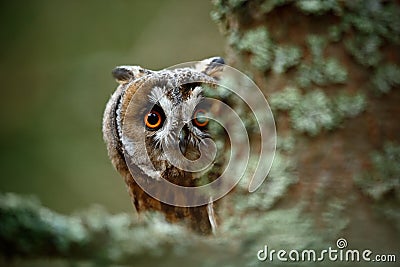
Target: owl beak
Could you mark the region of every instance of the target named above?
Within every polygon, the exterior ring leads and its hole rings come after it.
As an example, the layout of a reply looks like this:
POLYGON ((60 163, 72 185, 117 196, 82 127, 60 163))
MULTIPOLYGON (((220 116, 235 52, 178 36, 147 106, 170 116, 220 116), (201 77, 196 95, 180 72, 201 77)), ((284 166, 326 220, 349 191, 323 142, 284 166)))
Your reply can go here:
POLYGON ((186 126, 181 130, 179 137, 179 147, 182 154, 186 154, 185 153, 187 149, 187 142, 188 130, 186 126))

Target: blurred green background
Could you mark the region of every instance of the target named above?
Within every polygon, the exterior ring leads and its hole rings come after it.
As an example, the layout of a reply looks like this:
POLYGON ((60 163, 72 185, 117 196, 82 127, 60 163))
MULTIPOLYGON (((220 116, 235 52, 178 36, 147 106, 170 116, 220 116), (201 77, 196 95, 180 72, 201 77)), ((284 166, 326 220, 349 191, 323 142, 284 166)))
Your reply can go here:
POLYGON ((43 204, 59 212, 68 213, 98 203, 112 212, 133 211, 122 179, 113 168, 107 156, 101 133, 102 114, 107 100, 117 86, 110 73, 115 66, 124 64, 139 65, 149 68, 158 69, 183 62, 197 60, 216 55, 223 55, 223 39, 209 15, 212 7, 210 1, 131 1, 125 0, 111 1, 101 0, 67 1, 40 0, 36 1, 0 1, 1 38, 0 49, 1 104, 0 161, 1 170, 0 191, 38 196, 43 204))

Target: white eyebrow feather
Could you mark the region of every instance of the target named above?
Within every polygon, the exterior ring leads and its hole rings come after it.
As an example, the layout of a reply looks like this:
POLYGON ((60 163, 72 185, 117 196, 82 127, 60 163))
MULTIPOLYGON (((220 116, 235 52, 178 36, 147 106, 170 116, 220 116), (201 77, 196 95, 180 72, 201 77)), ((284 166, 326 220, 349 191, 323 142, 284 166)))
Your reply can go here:
POLYGON ((165 96, 165 89, 160 87, 154 87, 151 91, 149 95, 149 101, 154 104, 156 104, 159 100, 160 99, 165 96))
POLYGON ((189 122, 192 118, 192 114, 194 111, 196 107, 200 102, 202 98, 201 94, 202 90, 202 87, 198 86, 194 88, 191 94, 186 101, 182 103, 182 116, 185 122, 189 122))

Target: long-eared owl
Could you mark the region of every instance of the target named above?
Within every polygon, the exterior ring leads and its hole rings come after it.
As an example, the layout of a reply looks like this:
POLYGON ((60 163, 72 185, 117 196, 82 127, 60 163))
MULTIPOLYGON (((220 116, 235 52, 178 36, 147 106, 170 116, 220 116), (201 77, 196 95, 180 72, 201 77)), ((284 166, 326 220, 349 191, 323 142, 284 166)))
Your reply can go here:
POLYGON ((209 183, 219 177, 220 171, 222 156, 209 159, 211 163, 208 167, 197 170, 191 168, 198 159, 203 156, 207 159, 213 148, 207 140, 215 138, 209 126, 210 121, 206 114, 211 107, 209 103, 203 101, 205 91, 212 89, 224 64, 223 58, 213 57, 202 61, 193 67, 186 67, 156 71, 148 70, 138 66, 121 66, 114 69, 112 73, 119 85, 106 106, 103 121, 103 134, 112 163, 124 179, 133 203, 138 212, 153 210, 162 212, 169 222, 181 222, 197 232, 204 234, 214 232, 219 218, 214 210, 216 205, 212 199, 201 205, 182 205, 185 201, 190 202, 188 195, 182 194, 167 187, 165 181, 181 187, 190 188, 197 187, 203 183, 209 183), (187 165, 179 162, 189 162, 187 165), (176 202, 181 205, 172 205, 176 202))

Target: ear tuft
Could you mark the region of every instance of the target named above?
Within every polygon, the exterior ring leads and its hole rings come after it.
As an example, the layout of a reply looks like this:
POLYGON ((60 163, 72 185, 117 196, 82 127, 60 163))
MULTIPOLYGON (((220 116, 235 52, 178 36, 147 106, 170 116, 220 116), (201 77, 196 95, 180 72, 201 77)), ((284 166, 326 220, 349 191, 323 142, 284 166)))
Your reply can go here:
POLYGON ((114 77, 119 84, 124 84, 130 81, 130 80, 134 79, 134 76, 133 72, 128 68, 130 67, 122 66, 118 66, 120 67, 116 67, 112 72, 113 77, 114 77))
POLYGON ((216 57, 212 58, 211 64, 212 63, 225 64, 225 62, 223 58, 219 57, 216 57))
POLYGON ((204 73, 214 78, 218 79, 220 75, 223 70, 225 62, 223 58, 219 57, 214 57, 203 60, 195 66, 195 69, 200 72, 204 73))
POLYGON ((125 84, 133 80, 143 76, 151 73, 151 71, 143 68, 139 66, 117 66, 112 72, 112 74, 116 81, 120 84, 125 84))

